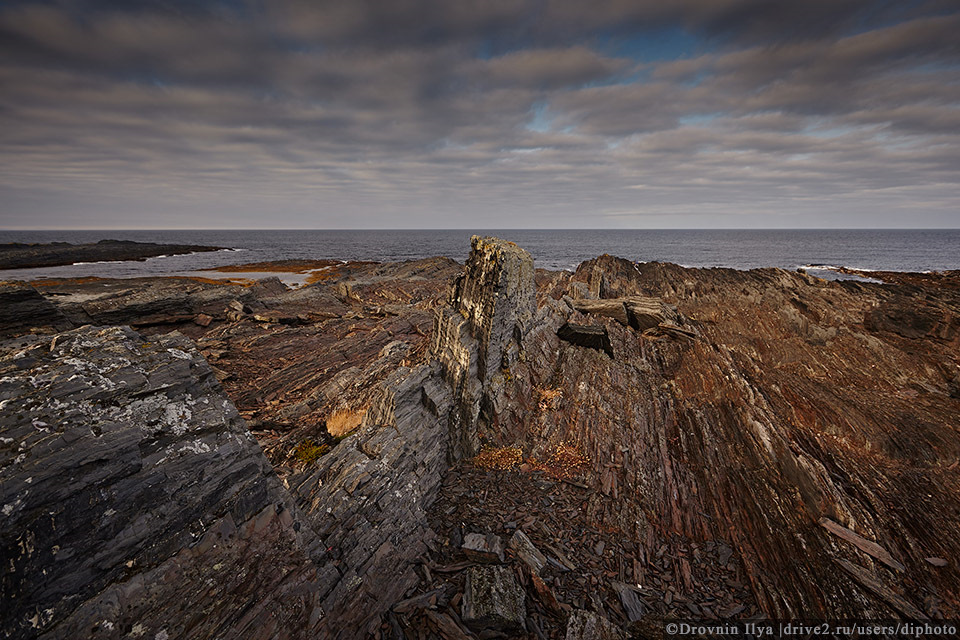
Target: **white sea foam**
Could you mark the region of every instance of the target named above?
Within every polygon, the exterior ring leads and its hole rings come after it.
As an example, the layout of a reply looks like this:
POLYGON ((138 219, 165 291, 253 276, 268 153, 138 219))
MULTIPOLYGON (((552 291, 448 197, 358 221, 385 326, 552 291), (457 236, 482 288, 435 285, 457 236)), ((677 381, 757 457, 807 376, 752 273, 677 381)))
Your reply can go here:
POLYGON ((807 264, 796 267, 805 271, 820 272, 828 272, 835 275, 827 279, 842 280, 850 280, 858 282, 881 284, 886 284, 881 280, 858 273, 849 273, 849 271, 854 271, 864 273, 868 273, 872 270, 857 267, 853 267, 819 264, 807 264))

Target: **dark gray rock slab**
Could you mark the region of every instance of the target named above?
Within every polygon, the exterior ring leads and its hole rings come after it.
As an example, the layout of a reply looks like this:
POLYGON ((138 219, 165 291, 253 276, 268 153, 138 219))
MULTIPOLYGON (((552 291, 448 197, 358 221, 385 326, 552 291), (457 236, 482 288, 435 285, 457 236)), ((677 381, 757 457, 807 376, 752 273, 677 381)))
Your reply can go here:
POLYGON ((148 341, 128 328, 86 327, 30 342, 25 348, 9 341, 0 348, 0 549, 4 564, 0 636, 9 638, 148 637, 259 637, 267 630, 287 629, 286 637, 308 637, 324 614, 319 601, 338 576, 322 574, 323 548, 274 473, 230 401, 225 397, 209 366, 187 339, 175 333, 148 341))
POLYGON ((613 358, 613 351, 608 332, 605 326, 598 324, 590 324, 590 325, 571 323, 565 323, 557 332, 557 336, 562 340, 578 346, 586 347, 602 351, 613 358))
POLYGON ((462 604, 461 616, 465 624, 475 631, 492 628, 504 631, 515 631, 523 628, 525 613, 525 596, 523 590, 519 585, 512 569, 505 566, 478 566, 469 568, 462 604))
POLYGON ((523 531, 518 529, 512 536, 509 542, 509 547, 529 568, 534 575, 539 575, 547 563, 546 557, 540 552, 529 538, 523 531))
POLYGON ((462 550, 465 555, 472 560, 489 563, 494 562, 504 562, 504 550, 501 538, 495 534, 489 533, 484 534, 478 533, 469 533, 464 536, 464 541, 462 545, 462 550))
POLYGON ((39 328, 51 331, 62 331, 73 327, 72 323, 48 300, 33 287, 27 284, 0 284, 0 336, 15 335, 39 328))

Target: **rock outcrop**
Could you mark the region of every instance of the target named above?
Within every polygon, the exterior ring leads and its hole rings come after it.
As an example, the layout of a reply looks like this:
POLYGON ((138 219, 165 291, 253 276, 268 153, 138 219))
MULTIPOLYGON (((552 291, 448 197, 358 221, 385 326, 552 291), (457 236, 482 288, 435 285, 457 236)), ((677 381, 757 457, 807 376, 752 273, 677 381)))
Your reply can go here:
POLYGON ((3 513, 0 547, 4 565, 0 634, 8 638, 233 637, 313 637, 323 614, 317 566, 324 552, 306 520, 277 479, 258 446, 191 341, 173 334, 149 341, 128 329, 87 327, 57 335, 9 340, 2 345, 0 404, 3 408, 0 443, 0 501, 3 513))
MULTIPOLYGON (((953 281, 911 280, 903 285, 824 281, 780 270, 687 269, 670 264, 638 264, 606 256, 583 264, 574 275, 538 274, 539 306, 532 326, 518 342, 518 357, 495 390, 497 401, 481 422, 489 454, 477 460, 493 469, 465 484, 466 469, 451 472, 440 491, 444 496, 430 514, 436 531, 454 544, 463 534, 508 535, 520 526, 538 548, 550 549, 546 580, 558 602, 592 610, 587 616, 619 636, 617 628, 644 637, 666 616, 714 619, 762 614, 775 618, 948 618, 960 612, 960 583, 954 559, 960 557, 954 521, 960 510, 960 441, 954 421, 960 413, 955 322, 960 304, 953 281), (571 456, 577 459, 576 484, 583 492, 572 508, 566 491, 522 477, 542 470, 566 479, 571 456), (567 326, 593 327, 609 339, 609 351, 562 331, 567 326), (640 297, 653 318, 632 323, 624 301, 640 297), (643 589, 623 591, 625 583, 641 584, 643 589)), ((550 628, 555 615, 539 584, 530 579, 527 628, 550 628)), ((569 632, 576 638, 586 618, 571 614, 569 632)), ((443 578, 427 586, 465 588, 455 579, 443 578)), ((463 555, 440 552, 441 562, 456 563, 463 555)))
POLYGON ((434 329, 432 353, 442 366, 444 377, 456 395, 455 412, 451 420, 451 457, 455 460, 475 454, 480 446, 479 436, 485 426, 498 413, 500 392, 509 376, 510 369, 520 358, 520 343, 531 328, 536 310, 536 292, 532 257, 514 244, 497 239, 474 236, 471 241, 472 249, 463 272, 454 283, 448 306, 438 312, 434 329))
POLYGON ((223 248, 207 246, 146 243, 106 239, 95 243, 76 245, 64 242, 58 242, 47 244, 31 244, 15 243, 0 245, 0 269, 11 269, 43 267, 72 264, 78 262, 114 261, 127 260, 144 260, 151 257, 223 250, 223 248))
POLYGON ((525 617, 525 597, 524 592, 517 583, 512 570, 507 567, 474 567, 469 570, 466 581, 466 586, 463 598, 462 617, 465 623, 478 631, 489 628, 516 632, 523 628, 525 617))
POLYGON ((361 427, 305 473, 288 479, 288 483, 340 572, 336 586, 322 602, 328 615, 321 621, 321 637, 352 639, 373 633, 388 609, 420 581, 414 567, 433 543, 434 534, 427 523, 426 510, 432 504, 445 471, 448 432, 445 417, 452 407, 451 394, 439 381, 439 367, 424 365, 414 371, 398 371, 376 403, 367 411, 361 427))
POLYGON ((367 410, 360 427, 310 469, 286 480, 338 565, 342 577, 323 603, 327 614, 320 626, 330 637, 349 638, 373 632, 390 606, 421 581, 414 567, 433 545, 434 534, 425 515, 436 498, 445 471, 452 438, 465 428, 460 421, 478 408, 487 384, 505 363, 517 358, 517 342, 533 315, 534 295, 532 260, 525 251, 499 240, 474 238, 471 256, 453 288, 451 307, 438 310, 437 334, 447 336, 433 343, 441 358, 411 370, 400 368, 383 386, 383 391, 367 410))
MULTIPOLYGON (((701 545, 731 535, 734 555, 743 560, 752 589, 764 613, 774 618, 805 616, 824 618, 945 615, 958 611, 960 584, 956 572, 932 569, 923 557, 960 557, 955 537, 942 535, 960 509, 957 496, 960 443, 954 421, 960 410, 954 390, 958 367, 954 323, 959 303, 954 289, 899 290, 887 285, 824 281, 772 268, 747 272, 721 269, 700 270, 655 263, 637 265, 607 256, 584 263, 566 283, 586 285, 592 300, 563 298, 566 275, 541 288, 563 299, 541 298, 541 310, 556 308, 572 323, 603 320, 614 356, 559 339, 552 330, 532 332, 520 345, 526 357, 514 367, 496 418, 490 422, 490 438, 540 460, 562 443, 578 447, 592 462, 584 481, 593 490, 586 516, 637 542, 632 556, 646 558, 661 536, 677 535, 701 545), (694 341, 675 331, 656 336, 623 323, 620 301, 633 296, 656 298, 679 313, 694 341), (818 524, 825 516, 888 552, 904 569, 893 569, 818 524), (558 404, 537 403, 547 392, 563 400, 558 404)), ((690 589, 698 577, 681 563, 677 577, 690 589)))
POLYGON ((168 331, 190 323, 201 313, 223 321, 232 308, 231 304, 236 303, 249 314, 267 311, 273 298, 288 290, 276 277, 259 281, 251 287, 236 286, 186 277, 147 278, 102 279, 40 283, 39 290, 77 327, 85 324, 104 325, 129 325, 139 329, 168 331))

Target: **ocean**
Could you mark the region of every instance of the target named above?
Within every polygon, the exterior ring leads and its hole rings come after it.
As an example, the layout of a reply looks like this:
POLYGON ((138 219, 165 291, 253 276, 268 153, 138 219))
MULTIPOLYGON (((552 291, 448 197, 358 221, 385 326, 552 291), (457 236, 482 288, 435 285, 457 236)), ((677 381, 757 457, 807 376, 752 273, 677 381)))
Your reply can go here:
POLYGON ((461 230, 338 230, 328 231, 314 230, 66 231, 0 231, 0 243, 95 242, 102 239, 223 246, 231 251, 151 258, 144 262, 113 262, 1 271, 0 280, 29 280, 46 277, 129 277, 151 275, 177 275, 225 265, 293 258, 355 260, 398 261, 443 255, 462 262, 469 252, 469 241, 472 234, 493 235, 515 242, 533 255, 537 268, 573 270, 581 261, 607 253, 635 261, 665 261, 693 267, 725 267, 744 269, 763 267, 807 268, 820 277, 837 278, 830 267, 899 271, 960 270, 960 230, 461 230))

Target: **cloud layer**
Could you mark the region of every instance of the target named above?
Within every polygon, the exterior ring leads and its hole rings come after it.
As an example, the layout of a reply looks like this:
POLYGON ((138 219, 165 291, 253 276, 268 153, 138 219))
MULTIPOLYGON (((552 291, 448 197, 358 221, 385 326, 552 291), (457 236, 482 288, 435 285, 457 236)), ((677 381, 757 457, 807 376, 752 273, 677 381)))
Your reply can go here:
POLYGON ((491 0, 476 4, 434 0, 165 2, 68 0, 61 2, 9 2, 0 10, 0 225, 9 228, 84 228, 643 227, 960 226, 960 11, 955 2, 692 0, 671 3, 616 0, 601 2, 491 0))

